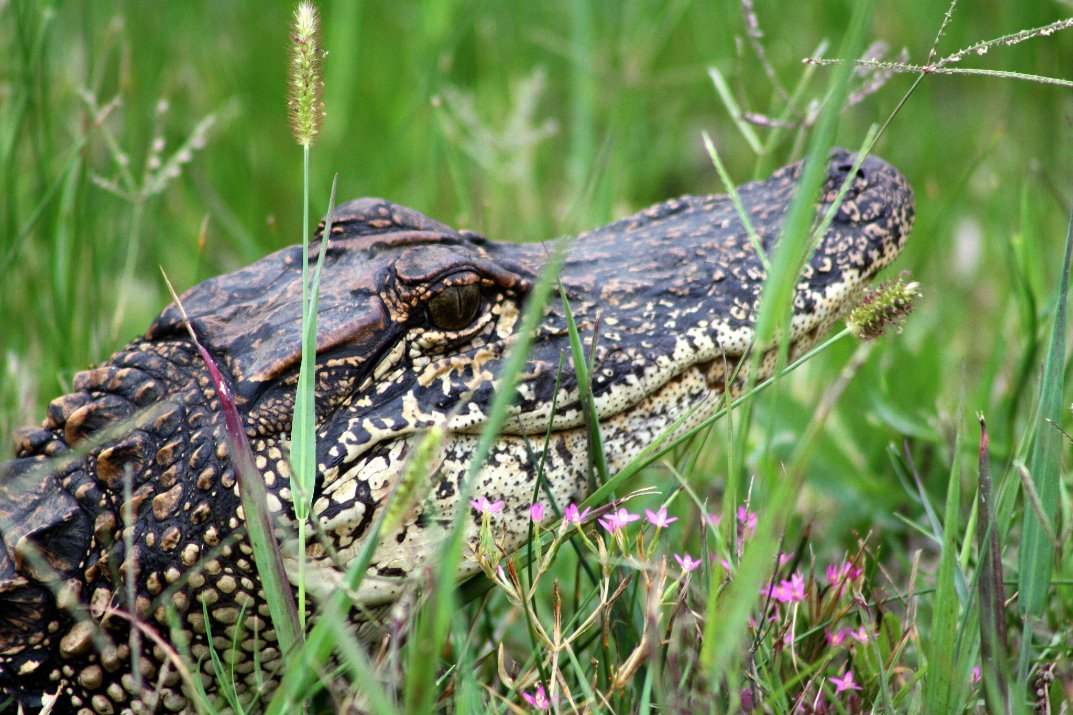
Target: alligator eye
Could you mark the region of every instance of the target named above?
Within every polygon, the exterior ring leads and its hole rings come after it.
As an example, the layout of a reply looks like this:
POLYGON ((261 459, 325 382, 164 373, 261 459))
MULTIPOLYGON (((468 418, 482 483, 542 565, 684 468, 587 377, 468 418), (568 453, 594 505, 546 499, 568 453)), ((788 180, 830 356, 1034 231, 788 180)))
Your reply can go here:
POLYGON ((431 298, 427 304, 427 313, 429 322, 436 327, 443 330, 454 331, 464 328, 472 322, 478 313, 481 304, 480 287, 475 284, 449 286, 431 298))

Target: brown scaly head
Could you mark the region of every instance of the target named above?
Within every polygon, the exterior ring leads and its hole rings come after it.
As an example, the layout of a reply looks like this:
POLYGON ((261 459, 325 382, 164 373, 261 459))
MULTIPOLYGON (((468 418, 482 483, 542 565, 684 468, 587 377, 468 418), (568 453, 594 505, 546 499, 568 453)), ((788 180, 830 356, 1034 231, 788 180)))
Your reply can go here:
MULTIPOLYGON (((168 606, 173 608, 191 653, 208 672, 210 637, 249 688, 275 686, 279 659, 243 527, 243 518, 216 397, 175 307, 167 308, 145 334, 102 366, 77 376, 73 393, 53 402, 42 428, 22 433, 17 459, 0 467, 0 688, 32 708, 44 693, 57 693, 67 710, 104 713, 158 704, 161 712, 188 706, 177 672, 164 667, 167 651, 148 636, 131 641, 128 617, 169 637, 168 606), (264 673, 254 673, 255 650, 264 673)), ((354 557, 424 429, 437 423, 448 431, 423 487, 428 495, 379 546, 357 599, 368 607, 391 603, 412 583, 442 542, 529 290, 547 259, 545 246, 496 243, 379 199, 361 199, 337 209, 320 296, 316 384, 317 474, 312 514, 344 564, 354 557)), ((577 237, 560 275, 582 332, 601 322, 592 387, 610 467, 617 470, 684 414, 684 430, 715 411, 725 390, 741 390, 744 369, 727 388, 730 373, 752 343, 755 310, 766 271, 727 197, 687 195, 577 237)), ((182 298, 194 328, 231 381, 274 511, 291 518, 287 440, 298 372, 301 248, 292 247, 190 289, 182 298)), ((525 539, 536 464, 543 458, 546 484, 560 505, 582 499, 588 490, 586 436, 562 305, 546 306, 510 418, 471 492, 506 504, 492 521, 509 548, 525 539), (550 425, 552 435, 546 455, 531 454, 550 425), (554 394, 561 355, 568 365, 554 394)), ((833 221, 797 282, 789 352, 798 356, 832 325, 867 281, 898 254, 913 220, 913 195, 901 174, 877 158, 862 162, 833 221)), ((738 189, 765 251, 772 251, 800 172, 799 164, 738 189)), ((307 548, 309 589, 319 596, 337 589, 343 572, 316 539, 307 548)), ((852 168, 854 155, 835 150, 817 210, 826 211, 852 168)), ((472 539, 481 523, 475 511, 465 528, 472 539)), ((772 360, 764 360, 757 379, 773 370, 772 360)))

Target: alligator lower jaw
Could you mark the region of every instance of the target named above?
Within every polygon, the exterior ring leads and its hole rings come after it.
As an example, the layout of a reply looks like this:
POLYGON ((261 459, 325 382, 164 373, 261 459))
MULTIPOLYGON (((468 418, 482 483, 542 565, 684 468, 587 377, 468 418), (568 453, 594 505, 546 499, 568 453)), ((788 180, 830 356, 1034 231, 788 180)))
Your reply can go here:
MULTIPOLYGON (((730 382, 730 398, 737 398, 746 385, 748 373, 751 367, 749 352, 744 355, 737 353, 728 353, 709 360, 696 363, 693 367, 701 371, 704 375, 710 390, 720 396, 727 392, 727 383, 730 382)), ((819 332, 819 327, 810 330, 803 337, 791 342, 787 355, 787 364, 800 357, 816 343, 819 332)), ((779 357, 777 348, 770 348, 761 358, 756 378, 752 384, 758 384, 772 377, 778 368, 777 362, 779 357)))

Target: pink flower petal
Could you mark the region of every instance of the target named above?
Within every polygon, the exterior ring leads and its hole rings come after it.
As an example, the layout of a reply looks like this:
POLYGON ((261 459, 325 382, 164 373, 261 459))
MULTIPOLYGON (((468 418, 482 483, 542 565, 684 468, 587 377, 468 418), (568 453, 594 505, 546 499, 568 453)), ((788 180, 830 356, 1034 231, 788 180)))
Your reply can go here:
POLYGON ((504 501, 500 500, 491 503, 486 497, 482 496, 475 500, 470 500, 469 502, 472 507, 479 512, 491 514, 500 513, 502 510, 504 505, 504 501))
POLYGON ((538 685, 535 691, 531 694, 528 692, 522 692, 523 699, 533 708, 541 711, 550 709, 550 703, 543 685, 538 685))
POLYGON ((847 670, 844 676, 840 679, 833 676, 829 677, 829 680, 836 686, 836 694, 847 690, 863 690, 863 688, 854 682, 853 674, 851 670, 847 670))
POLYGON ((645 514, 648 521, 650 523, 658 528, 664 528, 678 520, 677 517, 668 517, 666 507, 661 507, 657 513, 646 509, 645 514))
POLYGON ((598 518, 597 521, 602 527, 610 533, 613 533, 619 529, 620 525, 617 519, 613 515, 609 515, 608 518, 598 518))
POLYGON ((690 554, 680 555, 675 553, 674 557, 684 572, 688 573, 696 569, 701 565, 701 561, 697 560, 694 560, 690 554))
POLYGON ((578 507, 572 503, 564 510, 564 519, 568 524, 577 525, 581 525, 591 510, 591 508, 587 508, 582 512, 579 513, 578 507))

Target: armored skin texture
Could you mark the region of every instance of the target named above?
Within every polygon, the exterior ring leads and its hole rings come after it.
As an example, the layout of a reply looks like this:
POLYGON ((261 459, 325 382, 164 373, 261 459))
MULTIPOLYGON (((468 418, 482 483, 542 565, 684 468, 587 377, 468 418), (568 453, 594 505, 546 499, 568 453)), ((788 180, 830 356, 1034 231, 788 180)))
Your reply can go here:
MULTIPOLYGON (((248 543, 219 402, 175 305, 105 364, 76 376, 72 393, 52 401, 42 428, 20 432, 15 460, 0 466, 0 688, 32 712, 45 694, 59 693, 56 712, 176 712, 192 707, 161 641, 185 638, 194 661, 211 674, 210 641, 252 692, 259 677, 270 691, 278 681, 278 650, 248 543), (175 614, 179 634, 168 623, 169 606, 175 614)), ((547 246, 493 242, 380 199, 362 199, 340 206, 334 217, 321 288, 316 380, 317 475, 312 516, 344 564, 353 559, 426 427, 443 424, 447 434, 422 487, 428 493, 393 532, 385 534, 356 599, 374 610, 396 600, 435 554, 459 500, 461 485, 528 295, 548 257, 547 246)), ((716 411, 726 390, 741 390, 745 371, 726 384, 751 342, 765 268, 728 197, 712 195, 680 197, 576 237, 560 276, 583 336, 600 322, 591 386, 611 471, 617 470, 691 409, 682 431, 716 411)), ((206 280, 181 296, 192 326, 231 384, 274 512, 293 519, 287 453, 300 354, 301 248, 291 246, 234 273, 206 280)), ((586 432, 562 305, 553 300, 544 310, 513 409, 471 493, 506 503, 492 523, 509 548, 524 543, 538 456, 530 452, 552 425, 543 474, 559 505, 582 500, 588 488, 586 432), (557 397, 554 393, 560 357, 567 356, 557 397)), ((831 326, 872 276, 896 257, 913 223, 913 196, 904 178, 884 161, 869 157, 851 177, 854 155, 836 149, 816 208, 825 212, 848 177, 849 190, 796 285, 789 354, 798 356, 831 326)), ((796 163, 738 191, 765 251, 772 251, 802 168, 796 163)), ((336 590, 344 574, 319 540, 309 540, 306 577, 314 598, 336 590)), ((465 528, 474 539, 481 521, 475 511, 465 528)), ((315 261, 324 244, 316 240, 310 260, 315 261)), ((774 369, 768 358, 757 379, 774 369)), ((466 561, 460 578, 476 569, 466 561)))

